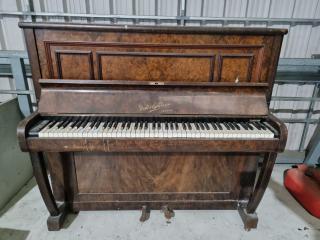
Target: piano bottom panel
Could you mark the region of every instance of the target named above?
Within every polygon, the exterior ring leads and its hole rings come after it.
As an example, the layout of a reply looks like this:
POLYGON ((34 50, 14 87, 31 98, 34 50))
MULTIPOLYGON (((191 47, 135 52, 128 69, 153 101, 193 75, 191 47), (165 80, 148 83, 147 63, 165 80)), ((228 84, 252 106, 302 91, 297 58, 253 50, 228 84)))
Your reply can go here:
POLYGON ((54 194, 58 200, 62 200, 64 191, 69 194, 68 199, 73 199, 73 207, 78 210, 95 209, 140 209, 143 204, 151 205, 157 208, 162 204, 173 204, 175 209, 191 209, 212 208, 216 205, 225 205, 234 206, 235 202, 248 200, 252 191, 255 179, 259 154, 247 153, 101 153, 75 152, 73 153, 50 154, 48 159, 51 175, 54 194), (68 182, 68 187, 62 184, 68 182), (61 170, 65 172, 61 175, 61 170))
POLYGON ((172 209, 177 210, 182 210, 186 209, 190 210, 195 209, 193 210, 208 209, 238 209, 238 201, 232 200, 219 201, 215 200, 207 201, 170 201, 172 202, 166 201, 134 201, 112 202, 103 202, 99 201, 95 202, 74 202, 71 206, 72 211, 89 210, 141 210, 142 206, 147 205, 151 209, 161 209, 165 204, 172 209))

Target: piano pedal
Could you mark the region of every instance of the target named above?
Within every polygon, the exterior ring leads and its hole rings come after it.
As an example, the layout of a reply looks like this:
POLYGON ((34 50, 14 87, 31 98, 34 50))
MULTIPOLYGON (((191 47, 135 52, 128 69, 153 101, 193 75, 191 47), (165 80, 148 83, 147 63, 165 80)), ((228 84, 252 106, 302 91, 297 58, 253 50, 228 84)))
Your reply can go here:
POLYGON ((144 222, 148 220, 150 217, 150 208, 148 206, 144 205, 142 207, 142 211, 140 219, 140 222, 144 222))
POLYGON ((175 216, 175 215, 174 211, 170 208, 169 207, 168 205, 163 205, 165 206, 162 206, 161 212, 163 212, 166 219, 167 219, 167 223, 171 223, 170 222, 169 220, 175 216))

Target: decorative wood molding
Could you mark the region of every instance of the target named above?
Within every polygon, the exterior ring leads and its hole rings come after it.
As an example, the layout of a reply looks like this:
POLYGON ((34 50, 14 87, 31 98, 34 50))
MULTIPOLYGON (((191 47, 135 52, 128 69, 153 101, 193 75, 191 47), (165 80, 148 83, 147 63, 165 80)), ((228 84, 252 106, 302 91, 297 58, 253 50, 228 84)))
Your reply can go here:
POLYGON ((125 52, 105 51, 97 51, 96 54, 97 63, 98 75, 98 79, 103 79, 102 70, 102 66, 101 61, 103 56, 116 56, 137 57, 157 57, 178 58, 208 58, 210 62, 209 77, 208 81, 211 82, 213 81, 214 66, 215 60, 215 55, 213 54, 201 54, 177 53, 169 52, 171 53, 153 52, 125 52))
POLYGON ((219 54, 218 69, 218 78, 220 82, 221 80, 223 68, 223 63, 224 59, 231 58, 235 58, 242 59, 240 58, 248 59, 248 63, 247 76, 247 82, 250 82, 251 80, 253 66, 253 62, 255 57, 254 54, 221 54, 220 56, 219 54))
MULTIPOLYGON (((93 60, 92 51, 87 51, 69 50, 55 50, 56 61, 58 77, 59 79, 63 79, 63 75, 61 63, 61 55, 82 55, 87 56, 89 65, 88 74, 89 72, 89 78, 87 79, 94 79, 94 73, 93 60)), ((53 67, 51 64, 52 71, 53 73, 53 67)))

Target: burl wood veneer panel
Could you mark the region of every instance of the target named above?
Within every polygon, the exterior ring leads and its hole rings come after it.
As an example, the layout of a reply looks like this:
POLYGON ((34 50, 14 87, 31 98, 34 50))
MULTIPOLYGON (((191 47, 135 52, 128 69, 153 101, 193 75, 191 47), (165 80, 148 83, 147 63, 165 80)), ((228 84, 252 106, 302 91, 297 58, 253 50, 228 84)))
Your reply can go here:
POLYGON ((66 37, 63 31, 36 29, 38 51, 42 73, 42 78, 87 79, 152 81, 174 81, 197 82, 223 81, 254 82, 268 82, 268 70, 272 56, 271 48, 275 36, 218 35, 166 34, 126 33, 116 32, 90 32, 74 31, 66 37), (69 66, 78 66, 73 68, 69 66))
POLYGON ((186 81, 191 82, 208 81, 212 81, 213 77, 213 68, 214 56, 209 55, 173 54, 165 53, 167 54, 155 53, 115 53, 110 52, 108 53, 99 53, 101 70, 100 77, 101 79, 112 80, 127 79, 145 81, 186 81), (122 68, 126 65, 126 71, 122 68))
POLYGON ((210 198, 210 194, 224 194, 230 198, 237 198, 241 195, 248 197, 249 189, 252 187, 253 179, 255 175, 257 159, 257 155, 226 154, 168 153, 119 153, 115 154, 95 153, 80 153, 74 154, 78 193, 81 195, 92 194, 112 194, 130 193, 128 194, 155 193, 181 194, 190 193, 209 193, 206 198, 210 198))

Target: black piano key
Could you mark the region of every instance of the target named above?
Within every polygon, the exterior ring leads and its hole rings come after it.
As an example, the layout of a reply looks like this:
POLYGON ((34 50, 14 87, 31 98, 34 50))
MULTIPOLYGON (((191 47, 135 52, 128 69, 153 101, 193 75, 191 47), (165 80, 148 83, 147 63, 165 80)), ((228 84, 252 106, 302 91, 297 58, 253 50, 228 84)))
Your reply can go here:
POLYGON ((112 129, 114 124, 115 124, 115 121, 113 120, 109 122, 107 126, 108 129, 112 129))
POLYGON ((62 128, 66 128, 70 123, 72 121, 72 117, 70 117, 63 123, 62 128))
POLYGON ((138 121, 134 122, 134 130, 137 130, 138 126, 138 121))
POLYGON ((131 123, 128 119, 126 127, 127 130, 130 129, 131 123))
POLYGON ((58 122, 60 122, 57 126, 59 129, 61 127, 66 120, 66 117, 62 117, 60 121, 58 122))
POLYGON ((155 130, 156 128, 156 124, 153 120, 152 125, 152 130, 155 130))
POLYGON ((143 122, 140 121, 139 124, 139 129, 142 130, 143 126, 143 122))
POLYGON ((260 126, 257 126, 255 122, 256 121, 252 121, 251 123, 250 121, 250 125, 254 128, 260 130, 260 126))
POLYGON ((199 125, 201 130, 205 130, 205 128, 203 124, 204 123, 199 122, 198 125, 199 125))
POLYGON ((187 128, 187 126, 185 122, 182 122, 183 131, 184 130, 188 129, 187 128))
POLYGON ((113 124, 112 128, 115 129, 117 128, 119 123, 118 120, 115 120, 114 124, 113 124))
POLYGON ((204 122, 204 127, 205 125, 206 130, 210 130, 210 128, 207 122, 204 122))
POLYGON ((261 129, 260 126, 258 128, 255 123, 250 123, 251 125, 254 129, 255 130, 260 130, 261 129))
POLYGON ((217 127, 215 123, 214 122, 210 122, 210 123, 214 130, 217 130, 217 127))
POLYGON ((165 122, 165 130, 168 130, 169 129, 168 122, 165 122))
POLYGON ((249 130, 254 130, 254 129, 247 121, 246 126, 247 126, 249 130))
POLYGON ((160 130, 161 130, 161 123, 159 122, 157 122, 157 129, 160 130))
POLYGON ((81 120, 77 123, 75 127, 78 128, 82 127, 85 123, 86 119, 86 117, 81 117, 81 120))
POLYGON ((246 130, 248 130, 249 129, 247 125, 243 122, 240 122, 240 125, 246 130))
POLYGON ((222 125, 218 122, 216 122, 216 126, 220 129, 218 130, 223 130, 222 125))
POLYGON ((188 130, 192 130, 192 127, 190 123, 191 122, 187 122, 187 126, 188 130))
POLYGON ((194 124, 196 128, 196 130, 200 130, 200 125, 199 127, 198 123, 195 122, 194 124))
POLYGON ((90 121, 91 118, 89 117, 88 116, 85 122, 83 127, 86 127, 90 121))
POLYGON ((75 117, 73 121, 73 124, 71 126, 72 128, 76 127, 79 122, 81 122, 81 117, 75 117))
POLYGON ((259 126, 264 130, 268 130, 267 129, 261 122, 258 122, 259 126))
POLYGON ((178 130, 179 128, 178 122, 175 122, 174 124, 175 130, 178 130))
POLYGON ((102 117, 98 117, 95 123, 94 128, 98 128, 101 123, 102 119, 102 117))
POLYGON ((237 130, 241 130, 240 129, 239 123, 235 122, 233 122, 233 124, 237 130))
POLYGON ((94 117, 91 119, 91 123, 89 127, 92 128, 93 128, 95 124, 97 119, 94 117))
POLYGON ((172 122, 169 123, 170 129, 170 130, 174 130, 174 126, 172 122))
POLYGON ((57 120, 54 120, 50 122, 48 126, 48 129, 52 128, 57 122, 57 120))
POLYGON ((67 125, 69 121, 69 117, 65 118, 65 120, 61 123, 63 124, 58 124, 61 126, 59 128, 61 129, 65 127, 66 125, 66 123, 67 125))
POLYGON ((231 129, 231 130, 235 130, 236 129, 232 122, 228 122, 227 124, 228 124, 231 129))
POLYGON ((258 122, 254 122, 254 126, 259 130, 261 130, 262 129, 260 125, 259 126, 258 122))
POLYGON ((70 125, 70 126, 74 124, 76 117, 70 117, 70 119, 68 123, 66 126, 70 125), (70 125, 70 124, 72 124, 70 125))
POLYGON ((105 118, 104 121, 103 128, 107 128, 108 124, 110 123, 110 119, 109 118, 105 118))
POLYGON ((230 130, 230 129, 229 125, 225 122, 223 122, 222 125, 225 126, 226 129, 229 130, 230 130))

